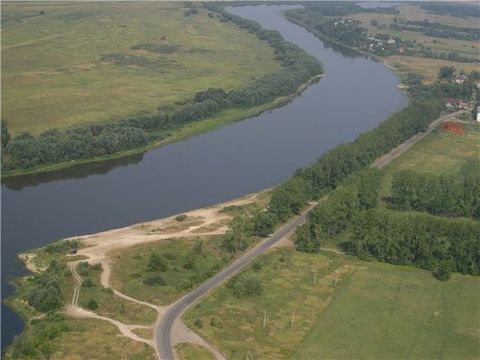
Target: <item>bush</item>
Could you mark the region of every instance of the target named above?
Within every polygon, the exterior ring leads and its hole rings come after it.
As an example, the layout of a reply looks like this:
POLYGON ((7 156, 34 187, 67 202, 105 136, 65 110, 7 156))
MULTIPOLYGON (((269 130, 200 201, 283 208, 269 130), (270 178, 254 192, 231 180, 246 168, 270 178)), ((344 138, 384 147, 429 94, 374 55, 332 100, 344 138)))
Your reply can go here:
POLYGON ((183 214, 176 216, 175 219, 177 222, 181 222, 186 220, 189 217, 185 214, 183 214))
POLYGON ((164 272, 168 270, 168 265, 163 258, 159 255, 155 253, 151 253, 150 256, 147 266, 147 271, 153 272, 154 271, 159 271, 164 272))
POLYGON ((166 284, 165 280, 159 275, 155 275, 147 277, 143 280, 143 284, 147 285, 148 286, 165 286, 166 284))
POLYGON ((90 310, 94 310, 98 308, 98 304, 96 300, 94 299, 89 299, 86 304, 85 307, 90 310))
POLYGON ((251 297, 261 295, 263 291, 263 288, 259 279, 257 276, 249 275, 240 278, 234 281, 233 286, 233 295, 238 298, 247 297, 251 297))
POLYGON ((202 328, 203 326, 202 322, 200 318, 196 318, 194 321, 194 325, 198 328, 202 328))
POLYGON ((63 304, 63 295, 61 291, 61 285, 59 275, 63 273, 65 269, 65 266, 53 260, 45 272, 34 276, 33 280, 33 286, 30 290, 27 296, 27 303, 40 311, 45 312, 53 311, 59 309, 63 304))
POLYGON ((95 285, 93 281, 89 278, 85 279, 82 283, 82 287, 91 288, 89 287, 94 287, 95 285))
POLYGON ((439 265, 438 266, 432 273, 435 278, 441 281, 445 281, 449 280, 450 276, 450 273, 448 267, 444 264, 443 263, 439 265))
POLYGON ((87 276, 90 272, 91 268, 88 262, 84 261, 82 262, 80 262, 77 266, 77 271, 79 275, 83 277, 87 276))

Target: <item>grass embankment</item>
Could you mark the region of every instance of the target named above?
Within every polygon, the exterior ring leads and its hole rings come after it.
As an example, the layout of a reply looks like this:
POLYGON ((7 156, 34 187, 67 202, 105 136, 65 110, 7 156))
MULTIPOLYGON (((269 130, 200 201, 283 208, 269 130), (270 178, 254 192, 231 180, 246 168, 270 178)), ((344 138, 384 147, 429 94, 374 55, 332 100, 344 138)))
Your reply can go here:
POLYGON ((197 15, 184 16, 183 4, 168 2, 164 3, 128 3, 120 4, 96 3, 70 4, 2 3, 2 116, 9 121, 9 129, 15 135, 25 130, 35 134, 51 128, 64 128, 84 123, 116 120, 143 111, 152 112, 163 106, 174 107, 191 99, 196 92, 221 85, 225 90, 243 88, 258 77, 280 70, 280 65, 275 61, 272 47, 230 22, 222 22, 215 16, 207 16, 207 11, 200 9, 197 15))
POLYGON ((260 296, 239 298, 234 295, 234 290, 227 285, 220 288, 188 312, 184 317, 188 324, 232 359, 257 358, 285 358, 312 359, 321 354, 327 358, 412 358, 451 357, 462 358, 475 357, 478 352, 477 327, 480 314, 476 297, 478 289, 478 279, 468 276, 454 275, 450 282, 438 282, 427 272, 412 268, 360 261, 350 257, 328 253, 314 255, 297 252, 292 249, 279 249, 257 260, 258 265, 254 265, 237 277, 256 276, 264 289, 260 296), (267 313, 266 327, 262 326, 266 309, 267 313), (315 271, 318 275, 314 284, 315 271))

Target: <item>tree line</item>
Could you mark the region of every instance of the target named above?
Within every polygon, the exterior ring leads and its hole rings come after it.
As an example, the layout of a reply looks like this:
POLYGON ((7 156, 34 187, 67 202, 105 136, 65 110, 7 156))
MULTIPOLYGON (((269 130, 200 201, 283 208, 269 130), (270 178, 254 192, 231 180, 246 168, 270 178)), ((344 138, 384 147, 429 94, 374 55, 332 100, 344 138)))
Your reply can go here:
POLYGON ((428 214, 411 212, 402 212, 376 208, 361 212, 357 215, 352 227, 352 235, 347 242, 348 251, 363 258, 373 258, 389 263, 403 265, 412 264, 428 270, 433 270, 434 274, 442 280, 446 280, 450 271, 455 271, 464 274, 479 275, 480 263, 480 223, 467 219, 452 219, 437 217, 428 214))
MULTIPOLYGON (((441 114, 442 104, 437 100, 424 100, 413 103, 390 117, 375 128, 361 135, 354 141, 348 144, 338 146, 324 155, 312 165, 304 169, 298 169, 293 177, 278 186, 273 190, 268 209, 256 222, 264 222, 271 228, 285 221, 292 216, 299 213, 309 200, 317 199, 322 195, 334 189, 350 175, 369 166, 376 158, 387 153, 392 149, 402 143, 415 134, 425 130, 431 122, 441 114)), ((362 206, 368 207, 368 205, 375 201, 375 196, 365 183, 362 198, 362 206)), ((379 180, 373 180, 378 175, 371 175, 373 183, 379 180)))
POLYGON ((461 177, 453 175, 443 175, 421 174, 410 171, 403 171, 395 174, 392 183, 391 189, 392 193, 389 199, 390 208, 404 210, 414 210, 442 216, 455 217, 463 217, 480 218, 480 176, 472 176, 461 177))
POLYGON ((163 139, 173 130, 185 124, 210 117, 225 109, 237 107, 249 107, 270 102, 276 98, 292 94, 297 91, 298 87, 323 72, 321 64, 302 49, 284 40, 278 31, 265 30, 258 24, 226 12, 221 4, 207 2, 204 6, 210 11, 216 12, 226 21, 232 22, 270 44, 275 52, 275 59, 281 63, 282 68, 278 73, 266 75, 257 79, 244 89, 226 91, 222 89, 209 89, 197 93, 191 101, 174 109, 161 109, 153 114, 141 114, 109 123, 81 125, 67 130, 49 130, 37 136, 25 132, 13 138, 9 134, 6 122, 2 120, 2 170, 26 169, 41 165, 88 158, 105 155, 140 147, 155 139, 163 139))

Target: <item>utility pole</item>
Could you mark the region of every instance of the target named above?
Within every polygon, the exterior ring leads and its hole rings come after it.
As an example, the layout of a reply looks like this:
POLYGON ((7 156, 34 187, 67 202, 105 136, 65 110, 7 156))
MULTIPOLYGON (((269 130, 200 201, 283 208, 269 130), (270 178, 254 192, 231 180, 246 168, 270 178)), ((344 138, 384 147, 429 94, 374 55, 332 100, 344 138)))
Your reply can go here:
POLYGON ((267 327, 266 326, 267 316, 267 310, 265 310, 264 313, 263 324, 263 328, 267 327))
POLYGON ((335 281, 334 288, 336 288, 339 275, 338 269, 336 272, 336 277, 335 281))
POLYGON ((314 275, 313 283, 316 284, 317 272, 318 271, 316 268, 314 275))
POLYGON ((294 308, 291 321, 291 326, 295 325, 294 324, 295 318, 296 309, 294 308))

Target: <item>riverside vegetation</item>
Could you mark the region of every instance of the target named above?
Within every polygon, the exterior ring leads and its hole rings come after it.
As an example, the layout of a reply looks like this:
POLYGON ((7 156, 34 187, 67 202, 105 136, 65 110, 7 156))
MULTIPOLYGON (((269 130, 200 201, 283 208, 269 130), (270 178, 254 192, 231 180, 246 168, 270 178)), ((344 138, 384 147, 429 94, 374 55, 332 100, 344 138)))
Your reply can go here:
POLYGON ((210 88, 196 93, 190 101, 172 110, 162 109, 156 113, 141 114, 112 122, 105 122, 78 126, 65 130, 48 130, 37 136, 26 132, 11 138, 8 132, 7 124, 3 122, 2 161, 3 174, 20 169, 31 169, 43 165, 109 155, 144 146, 152 141, 164 139, 171 131, 184 125, 211 117, 227 109, 238 108, 248 108, 269 103, 278 98, 294 94, 300 86, 323 72, 321 65, 317 60, 295 45, 285 41, 278 32, 263 29, 256 23, 228 13, 224 10, 222 5, 208 3, 204 5, 207 10, 218 15, 221 21, 230 22, 255 35, 261 40, 269 44, 275 52, 275 58, 281 65, 280 71, 260 77, 243 89, 227 91, 221 88, 210 88))

